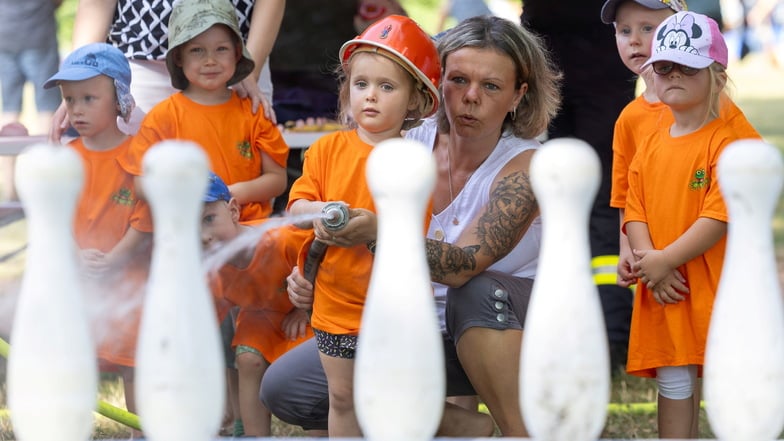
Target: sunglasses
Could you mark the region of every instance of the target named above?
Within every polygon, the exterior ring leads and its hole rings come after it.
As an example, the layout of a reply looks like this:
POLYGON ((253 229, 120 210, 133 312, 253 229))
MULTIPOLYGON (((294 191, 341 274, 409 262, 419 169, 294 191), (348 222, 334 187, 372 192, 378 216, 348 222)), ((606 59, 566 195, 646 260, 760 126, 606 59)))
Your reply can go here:
POLYGON ((652 63, 653 70, 656 74, 661 75, 667 75, 671 73, 676 66, 680 72, 684 75, 689 76, 693 76, 700 72, 702 69, 695 68, 683 65, 668 61, 660 61, 652 63))

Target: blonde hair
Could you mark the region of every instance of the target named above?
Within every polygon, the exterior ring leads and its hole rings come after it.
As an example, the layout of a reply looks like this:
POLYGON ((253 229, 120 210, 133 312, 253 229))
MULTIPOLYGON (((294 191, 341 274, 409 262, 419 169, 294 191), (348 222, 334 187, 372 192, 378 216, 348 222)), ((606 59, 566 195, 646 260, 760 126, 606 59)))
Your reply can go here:
POLYGON ((423 116, 427 110, 432 100, 426 88, 422 83, 408 68, 404 67, 402 62, 393 57, 388 51, 380 52, 375 51, 371 52, 363 51, 352 55, 347 62, 338 66, 336 72, 338 76, 340 87, 339 85, 338 102, 339 106, 338 113, 338 121, 347 127, 354 128, 358 127, 356 121, 352 118, 350 106, 350 76, 351 78, 352 61, 356 55, 365 54, 384 57, 394 61, 398 69, 405 71, 409 79, 410 91, 413 96, 417 101, 417 107, 413 110, 409 111, 402 125, 402 130, 407 130, 415 127, 421 124, 423 116))
MULTIPOLYGON (((509 57, 515 66, 516 81, 515 88, 519 89, 524 83, 528 83, 528 90, 518 104, 514 116, 508 113, 503 124, 503 131, 510 130, 515 136, 523 138, 533 138, 544 132, 559 110, 561 99, 559 87, 562 74, 555 66, 541 38, 516 23, 494 16, 479 16, 465 20, 444 34, 438 42, 438 48, 441 59, 442 70, 446 65, 446 60, 451 53, 464 48, 491 49, 509 57)), ((451 129, 443 105, 438 111, 439 130, 446 133, 451 129)))
POLYGON ((706 124, 714 119, 719 118, 721 113, 722 98, 726 96, 727 83, 729 80, 724 66, 714 61, 707 69, 709 76, 710 85, 708 98, 709 104, 703 124, 706 124))

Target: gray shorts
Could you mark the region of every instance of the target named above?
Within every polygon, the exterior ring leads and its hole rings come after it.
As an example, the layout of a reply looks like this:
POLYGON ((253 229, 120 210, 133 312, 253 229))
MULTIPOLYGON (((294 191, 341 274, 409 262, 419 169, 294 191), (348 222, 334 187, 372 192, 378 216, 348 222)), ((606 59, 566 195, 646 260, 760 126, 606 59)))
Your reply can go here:
POLYGON ((499 330, 512 329, 523 329, 534 279, 520 278, 496 272, 486 271, 473 278, 460 288, 450 288, 447 292, 445 316, 447 332, 455 342, 458 342, 463 333, 471 327, 479 327, 499 330))

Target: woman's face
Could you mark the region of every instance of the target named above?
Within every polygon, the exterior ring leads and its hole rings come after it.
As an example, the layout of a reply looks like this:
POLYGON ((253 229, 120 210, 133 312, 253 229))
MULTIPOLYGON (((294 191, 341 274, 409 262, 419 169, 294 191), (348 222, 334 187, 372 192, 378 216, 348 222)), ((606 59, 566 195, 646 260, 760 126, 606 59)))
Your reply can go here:
POLYGON ((527 88, 527 83, 520 88, 516 88, 517 79, 515 73, 515 65, 510 57, 492 49, 464 48, 451 53, 446 57, 444 69, 443 88, 445 111, 453 132, 462 137, 493 137, 497 139, 500 135, 506 114, 510 112, 516 107, 527 88))

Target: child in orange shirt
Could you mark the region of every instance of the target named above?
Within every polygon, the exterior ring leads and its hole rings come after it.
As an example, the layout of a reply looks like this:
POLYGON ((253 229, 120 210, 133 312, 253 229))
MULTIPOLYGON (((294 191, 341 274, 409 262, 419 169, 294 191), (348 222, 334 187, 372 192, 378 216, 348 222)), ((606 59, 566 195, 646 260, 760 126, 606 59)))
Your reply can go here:
POLYGON ((128 151, 132 139, 118 129, 117 116, 128 119, 134 106, 134 101, 130 93, 131 73, 129 63, 123 54, 113 46, 103 43, 93 43, 77 49, 65 59, 60 70, 44 84, 45 88, 60 86, 70 123, 81 135, 68 144, 84 159, 84 184, 74 219, 74 235, 80 251, 80 260, 88 294, 99 294, 89 302, 93 306, 99 305, 100 315, 95 326, 99 333, 98 355, 100 359, 122 367, 126 403, 129 410, 134 411, 132 372, 143 291, 149 269, 152 224, 148 206, 139 201, 133 177, 120 167, 117 159, 128 151))
POLYGON ((181 0, 174 5, 169 22, 169 49, 165 58, 173 86, 182 90, 159 103, 146 114, 123 165, 131 174, 141 175, 141 159, 149 147, 164 139, 182 139, 194 141, 203 147, 209 158, 211 169, 228 184, 233 196, 241 206, 241 222, 252 221, 268 218, 272 211, 272 199, 286 190, 287 179, 285 168, 289 150, 276 126, 260 112, 253 114, 250 101, 242 99, 229 87, 245 78, 255 66, 242 41, 234 6, 227 0, 181 0))
MULTIPOLYGON (((292 305, 286 292, 285 283, 286 277, 296 263, 298 254, 306 235, 303 230, 290 226, 271 230, 264 235, 254 248, 243 250, 233 256, 218 270, 210 274, 210 286, 216 302, 219 320, 223 322, 231 307, 238 306, 239 310, 232 345, 235 349, 238 374, 239 409, 245 436, 270 436, 271 416, 258 397, 262 378, 267 367, 284 353, 312 336, 306 312, 292 305)), ((205 205, 202 213, 201 232, 202 244, 208 252, 238 237, 250 227, 239 224, 240 210, 239 205, 223 181, 215 173, 210 173, 210 182, 204 199, 205 205)))
POLYGON ((659 389, 658 420, 660 438, 696 438, 698 414, 694 405, 695 385, 703 364, 709 321, 723 263, 726 240, 727 211, 720 190, 716 169, 719 157, 726 145, 739 138, 738 132, 720 117, 720 99, 727 80, 727 48, 716 22, 706 16, 690 12, 679 12, 664 21, 656 30, 651 57, 642 67, 652 66, 654 91, 670 111, 675 122, 659 127, 639 145, 629 170, 629 186, 624 225, 635 259, 632 270, 639 280, 633 308, 627 371, 633 375, 656 378, 659 389))
MULTIPOLYGON (((676 12, 687 10, 684 0, 607 0, 602 7, 601 18, 604 23, 614 25, 618 52, 625 66, 643 79, 645 88, 641 94, 624 108, 616 121, 613 138, 612 184, 610 206, 618 208, 622 224, 624 216, 628 184, 628 169, 638 145, 658 127, 670 125, 674 121, 668 107, 659 100, 653 88, 653 73, 651 69, 641 67, 651 55, 651 45, 656 27, 665 19, 676 12)), ((722 95, 720 117, 735 128, 740 136, 758 138, 759 134, 748 122, 742 112, 728 96, 722 95)), ((619 243, 618 282, 620 286, 629 287, 636 281, 631 270, 634 260, 626 235, 621 230, 619 243)))
POLYGON ((314 229, 316 239, 329 245, 315 280, 312 322, 329 389, 329 437, 362 436, 353 407, 353 380, 354 358, 361 317, 373 261, 373 243, 353 245, 360 230, 374 227, 374 203, 365 178, 365 163, 374 146, 379 142, 400 136, 401 130, 412 127, 422 118, 432 115, 438 107, 439 57, 431 38, 413 21, 406 17, 393 15, 377 21, 356 38, 345 43, 340 50, 342 82, 339 94, 343 120, 351 119, 352 130, 341 131, 322 137, 306 151, 302 175, 292 186, 289 197, 289 209, 292 214, 313 214, 321 212, 329 201, 340 201, 350 208, 349 224, 339 231, 328 232, 320 219, 300 226, 314 229))

